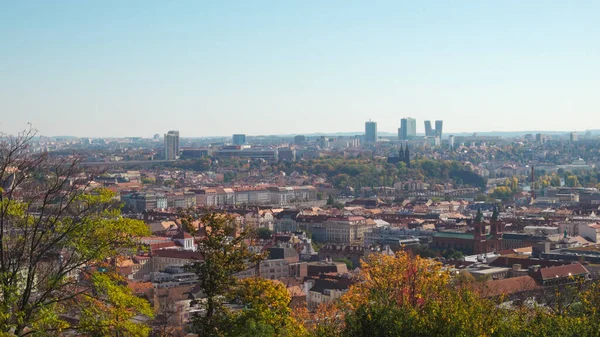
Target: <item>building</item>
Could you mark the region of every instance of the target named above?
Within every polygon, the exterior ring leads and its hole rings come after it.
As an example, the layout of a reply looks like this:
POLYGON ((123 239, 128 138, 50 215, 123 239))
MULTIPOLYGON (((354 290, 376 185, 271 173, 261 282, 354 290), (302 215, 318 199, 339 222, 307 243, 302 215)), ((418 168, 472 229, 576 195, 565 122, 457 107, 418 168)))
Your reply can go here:
POLYGON ((306 299, 308 310, 314 310, 324 303, 328 303, 340 298, 344 294, 346 293, 353 282, 351 278, 344 276, 319 276, 321 277, 307 278, 304 283, 304 292, 306 295, 306 299))
POLYGON ((377 140, 377 123, 372 121, 367 121, 365 124, 365 141, 368 142, 376 142, 377 140))
POLYGON ((374 226, 368 224, 366 218, 359 216, 351 216, 346 218, 331 218, 326 221, 324 225, 326 232, 326 239, 328 242, 343 243, 362 243, 366 232, 374 226))
POLYGON ((242 145, 246 144, 246 135, 244 134, 234 134, 232 138, 233 144, 234 145, 242 145))
POLYGON ((576 142, 578 141, 578 137, 577 132, 571 132, 570 135, 570 141, 572 142, 576 142))
POLYGON ((230 158, 234 157, 241 158, 258 159, 262 159, 270 161, 278 161, 278 149, 257 149, 243 148, 239 144, 236 148, 232 148, 226 147, 219 150, 213 151, 213 158, 230 158))
POLYGON ((164 156, 165 160, 176 160, 179 156, 179 131, 175 131, 171 130, 166 134, 164 136, 164 156))
POLYGON ((442 138, 443 126, 443 121, 441 120, 436 120, 435 123, 435 136, 442 138))
POLYGON ((430 137, 434 136, 434 133, 432 128, 431 121, 428 120, 424 122, 425 126, 425 133, 426 137, 430 137))
POLYGON ((286 147, 281 147, 277 149, 278 151, 278 160, 281 161, 295 161, 296 159, 296 151, 294 148, 286 147))
MULTIPOLYGON (((149 210, 159 208, 156 195, 152 193, 132 193, 130 194, 125 194, 121 195, 121 199, 130 210, 135 213, 140 213, 149 210)), ((163 204, 161 198, 161 207, 163 204)))
POLYGON ((455 140, 454 135, 450 135, 448 139, 448 145, 451 150, 453 150, 455 146, 455 144, 454 146, 455 140))
POLYGON ((285 205, 297 202, 309 202, 317 200, 317 189, 312 186, 269 187, 244 186, 246 187, 222 188, 204 188, 195 190, 196 204, 203 206, 230 206, 253 205, 265 205, 269 204, 280 205, 285 205))
POLYGON ((542 144, 546 143, 547 139, 547 135, 541 133, 537 133, 539 134, 536 134, 536 140, 537 142, 542 144))
POLYGON ((294 143, 297 144, 302 144, 306 142, 306 137, 303 135, 296 135, 294 138, 294 143))
POLYGON ((478 254, 498 251, 509 248, 518 248, 528 245, 524 241, 513 237, 503 232, 505 223, 498 219, 498 212, 495 208, 494 213, 489 221, 484 221, 481 211, 479 210, 473 224, 473 232, 468 233, 462 232, 453 232, 445 231, 433 233, 431 247, 438 249, 454 249, 469 253, 478 254))
POLYGON ((592 224, 582 224, 579 228, 579 235, 595 243, 599 243, 600 241, 600 223, 596 223, 592 224))
POLYGON ((409 118, 402 118, 401 121, 401 135, 403 140, 405 140, 413 138, 416 136, 416 119, 408 117, 409 118))
POLYGON ((328 137, 324 136, 320 136, 319 140, 318 141, 318 146, 322 149, 328 149, 330 141, 328 137))

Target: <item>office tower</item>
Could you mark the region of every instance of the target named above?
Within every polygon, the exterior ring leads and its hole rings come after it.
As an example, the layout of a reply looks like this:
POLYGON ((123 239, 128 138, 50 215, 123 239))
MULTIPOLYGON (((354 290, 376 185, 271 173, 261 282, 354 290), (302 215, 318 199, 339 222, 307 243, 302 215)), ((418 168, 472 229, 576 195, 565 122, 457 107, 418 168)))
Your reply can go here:
POLYGON ((232 138, 233 138, 233 145, 242 145, 246 144, 246 135, 244 134, 234 134, 232 138))
POLYGON ((365 141, 368 142, 376 142, 377 140, 377 123, 372 121, 367 121, 365 124, 365 141))
POLYGON ((450 135, 448 139, 449 148, 452 150, 454 149, 454 135, 450 135))
POLYGON ((537 142, 542 144, 546 143, 547 137, 545 134, 539 133, 537 134, 536 135, 536 140, 537 142))
POLYGON ((165 160, 176 160, 179 155, 179 131, 170 131, 164 135, 164 150, 165 160))
POLYGON ((402 136, 402 128, 398 128, 398 140, 402 140, 403 139, 402 136))
POLYGON ((570 135, 570 141, 573 142, 577 142, 578 140, 578 136, 577 132, 571 132, 570 135))
POLYGON ((330 142, 329 138, 325 136, 321 136, 318 141, 318 144, 321 149, 328 149, 329 147, 329 142, 330 142))
POLYGON ((428 120, 424 122, 425 126, 425 134, 427 137, 434 136, 434 133, 432 128, 431 121, 428 120))
POLYGON ((306 137, 303 135, 296 135, 294 138, 294 143, 297 144, 302 144, 306 142, 306 137))
POLYGON ((401 121, 401 127, 402 139, 405 140, 416 137, 416 119, 408 117, 409 118, 402 118, 401 121))
POLYGON ((442 136, 443 126, 443 121, 441 120, 436 120, 435 123, 435 135, 439 137, 441 140, 442 136))

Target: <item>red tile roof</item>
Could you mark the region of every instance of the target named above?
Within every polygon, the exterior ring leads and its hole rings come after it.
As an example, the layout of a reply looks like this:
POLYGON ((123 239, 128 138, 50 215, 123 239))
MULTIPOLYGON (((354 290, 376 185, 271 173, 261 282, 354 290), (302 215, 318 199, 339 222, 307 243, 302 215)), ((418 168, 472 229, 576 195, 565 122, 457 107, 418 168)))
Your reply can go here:
POLYGON ((553 267, 545 268, 540 269, 540 274, 542 279, 560 278, 585 274, 590 273, 584 266, 579 263, 573 264, 553 267))
POLYGON ((153 252, 153 256, 159 257, 174 258, 182 259, 199 260, 203 260, 203 257, 201 253, 197 252, 177 250, 160 250, 153 252))
POLYGON ((487 281, 485 284, 484 295, 490 297, 504 295, 508 295, 524 291, 532 290, 540 288, 540 287, 531 276, 519 276, 521 277, 516 277, 498 280, 487 281))
POLYGON ((153 244, 150 245, 151 249, 152 252, 164 249, 175 249, 178 247, 176 243, 172 241, 168 241, 170 242, 165 242, 153 244))

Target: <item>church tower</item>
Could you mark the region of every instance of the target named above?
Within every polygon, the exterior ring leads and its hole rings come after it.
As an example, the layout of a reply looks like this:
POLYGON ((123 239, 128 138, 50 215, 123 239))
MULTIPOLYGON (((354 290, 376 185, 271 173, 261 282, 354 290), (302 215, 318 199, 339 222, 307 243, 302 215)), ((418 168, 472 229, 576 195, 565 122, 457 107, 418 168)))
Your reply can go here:
POLYGON ((407 143, 405 150, 404 157, 404 161, 407 167, 410 167, 410 154, 408 145, 407 143))
POLYGON ((491 225, 491 234, 498 236, 498 239, 501 239, 505 223, 499 219, 499 212, 497 207, 498 206, 494 207, 493 213, 490 221, 491 225))

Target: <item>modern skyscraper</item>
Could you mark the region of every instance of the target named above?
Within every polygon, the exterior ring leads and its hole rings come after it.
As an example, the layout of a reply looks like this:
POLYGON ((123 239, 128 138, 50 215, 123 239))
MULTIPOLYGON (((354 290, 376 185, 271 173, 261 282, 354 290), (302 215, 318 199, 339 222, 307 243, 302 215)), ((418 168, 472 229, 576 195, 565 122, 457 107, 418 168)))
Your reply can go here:
POLYGON ((454 150, 454 135, 450 135, 448 139, 448 144, 450 149, 453 150, 454 150))
POLYGON ((365 141, 368 142, 376 142, 377 140, 377 123, 372 121, 367 121, 365 124, 365 141))
POLYGON ((441 139, 442 138, 443 126, 443 121, 441 120, 436 120, 435 123, 435 135, 441 139))
POLYGON ((171 131, 164 135, 164 150, 165 160, 176 160, 179 155, 179 131, 175 131, 171 130, 171 131))
POLYGON ((432 128, 431 121, 428 120, 424 122, 425 126, 425 134, 427 137, 434 136, 434 133, 432 128))
POLYGON ((246 135, 244 134, 234 134, 233 137, 233 145, 242 145, 246 144, 246 135))
POLYGON ((402 118, 401 121, 401 129, 402 139, 405 140, 412 138, 416 136, 416 119, 408 117, 409 118, 402 118))

